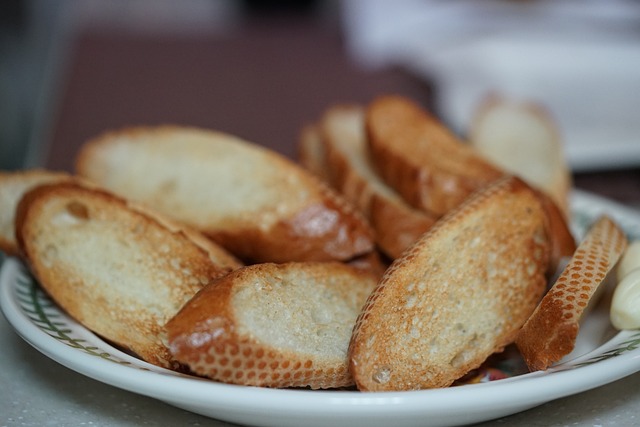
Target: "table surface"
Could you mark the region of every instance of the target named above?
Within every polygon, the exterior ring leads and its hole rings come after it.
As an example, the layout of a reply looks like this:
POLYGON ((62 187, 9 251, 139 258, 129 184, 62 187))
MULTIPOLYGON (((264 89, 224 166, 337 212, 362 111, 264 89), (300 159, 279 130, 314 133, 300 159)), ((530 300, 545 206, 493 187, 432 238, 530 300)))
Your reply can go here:
MULTIPOLYGON (((427 83, 396 69, 367 72, 354 66, 346 57, 335 29, 312 23, 281 25, 258 23, 230 36, 167 37, 97 32, 81 34, 74 44, 58 101, 49 139, 43 142, 38 163, 51 169, 72 170, 74 153, 84 141, 106 130, 130 125, 172 123, 207 127, 229 132, 277 150, 295 159, 297 135, 303 125, 315 120, 329 104, 366 101, 379 94, 397 93, 409 96, 431 109, 437 91, 427 83)), ((0 416, 0 426, 103 426, 166 425, 221 426, 229 424, 190 413, 155 400, 130 393, 95 381, 73 372, 42 355, 19 338, 4 319, 0 317, 0 416)), ((484 424, 506 426, 624 426, 640 424, 640 373, 598 388, 555 401, 516 415, 484 424)), ((582 173, 574 177, 575 186, 635 207, 640 206, 640 168, 582 173)))

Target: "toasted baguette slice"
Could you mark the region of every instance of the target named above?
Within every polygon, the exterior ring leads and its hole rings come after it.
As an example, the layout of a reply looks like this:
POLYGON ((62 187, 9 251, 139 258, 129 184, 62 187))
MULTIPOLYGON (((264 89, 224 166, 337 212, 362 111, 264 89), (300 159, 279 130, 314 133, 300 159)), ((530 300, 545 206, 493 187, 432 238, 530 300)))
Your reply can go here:
POLYGON ((19 252, 19 248, 15 238, 15 231, 14 227, 15 217, 15 210, 22 196, 30 189, 41 184, 59 181, 66 181, 71 180, 71 176, 63 172, 57 172, 40 169, 11 172, 0 171, 0 250, 11 256, 20 256, 19 252))
POLYGON ((591 299, 608 273, 615 265, 626 248, 627 240, 623 232, 610 218, 603 216, 594 224, 578 247, 573 257, 553 286, 542 300, 517 336, 516 343, 530 370, 544 370, 573 350, 579 329, 579 322, 591 299))
POLYGON ((467 144, 461 141, 441 123, 414 102, 399 96, 384 96, 374 100, 367 108, 366 117, 366 128, 373 161, 383 179, 401 195, 410 205, 441 216, 458 205, 474 191, 501 177, 503 172, 486 161, 467 144))
POLYGON ((304 169, 277 153, 226 134, 192 128, 163 126, 155 128, 132 128, 105 134, 84 145, 77 158, 77 170, 79 174, 116 193, 151 207, 201 231, 241 258, 254 262, 267 261, 281 262, 296 260, 345 260, 373 250, 373 234, 365 219, 333 191, 304 169))
POLYGON ((33 273, 43 287, 60 306, 79 322, 99 335, 131 351, 147 362, 167 368, 178 368, 179 364, 173 360, 162 341, 165 323, 204 285, 229 272, 232 258, 228 258, 223 265, 214 264, 209 252, 194 242, 179 225, 131 207, 126 201, 104 191, 70 182, 39 186, 26 193, 18 205, 16 220, 16 235, 33 273))
POLYGON ((297 150, 298 162, 306 169, 331 186, 333 186, 333 181, 328 168, 324 144, 319 126, 315 124, 311 124, 303 127, 297 145, 297 150))
POLYGON ((471 370, 481 365, 490 354, 500 351, 513 341, 519 329, 534 310, 546 287, 545 273, 549 254, 549 241, 544 210, 533 190, 517 177, 507 177, 480 191, 438 222, 411 248, 391 265, 359 315, 350 346, 351 371, 360 390, 369 391, 404 390, 445 387, 471 370))
POLYGON ((437 217, 411 207, 390 187, 380 178, 371 162, 366 137, 364 121, 364 108, 354 105, 333 106, 326 111, 320 123, 322 136, 326 149, 326 163, 332 177, 332 184, 349 200, 362 211, 369 220, 374 230, 377 243, 384 253, 392 259, 399 257, 401 253, 435 223, 437 217))
POLYGON ((341 263, 294 262, 282 264, 257 264, 237 270, 203 289, 167 324, 169 347, 175 358, 185 364, 196 373, 223 382, 276 388, 287 387, 333 388, 352 385, 353 381, 348 371, 347 350, 351 332, 361 308, 377 281, 374 276, 341 263))
POLYGON ((562 141, 554 121, 546 110, 533 102, 519 103, 491 95, 480 107, 472 124, 469 139, 470 143, 479 153, 502 169, 517 175, 539 191, 550 222, 552 241, 552 253, 549 273, 554 275, 564 258, 572 256, 576 249, 576 243, 568 224, 570 216, 569 195, 572 183, 571 173, 564 158, 562 141))
POLYGON ((469 142, 483 157, 503 170, 517 175, 530 184, 548 194, 561 209, 567 219, 569 216, 569 193, 572 186, 572 175, 565 158, 562 138, 555 122, 547 110, 534 102, 517 102, 494 95, 486 99, 480 106, 472 122, 469 134, 469 142))

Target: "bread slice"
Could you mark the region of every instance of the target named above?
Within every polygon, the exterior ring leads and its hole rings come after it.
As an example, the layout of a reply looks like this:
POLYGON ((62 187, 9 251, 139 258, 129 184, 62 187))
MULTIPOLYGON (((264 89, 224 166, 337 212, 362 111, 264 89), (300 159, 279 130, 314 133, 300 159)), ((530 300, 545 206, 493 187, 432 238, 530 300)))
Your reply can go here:
POLYGON ((433 227, 400 258, 393 263, 369 298, 358 319, 350 345, 350 368, 359 389, 365 391, 411 390, 448 386, 469 371, 481 365, 490 354, 501 351, 514 340, 517 332, 534 310, 546 287, 545 273, 550 249, 545 214, 538 197, 531 188, 518 178, 506 177, 470 197, 465 203, 449 213, 433 227))
POLYGON ((196 228, 241 258, 253 262, 307 260, 345 260, 371 251, 373 247, 372 231, 364 218, 341 197, 301 167, 278 153, 223 133, 192 128, 172 126, 131 128, 107 133, 85 144, 77 156, 77 170, 79 174, 116 193, 144 204, 162 213, 196 228))
POLYGON ((560 267, 564 266, 567 259, 573 256, 577 246, 576 241, 572 233, 568 219, 552 198, 542 190, 534 189, 540 200, 546 214, 551 246, 550 258, 547 273, 548 277, 552 277, 559 273, 560 267))
POLYGON ((516 175, 541 192, 541 197, 549 218, 553 237, 552 260, 549 273, 554 275, 564 258, 572 256, 576 248, 576 243, 567 224, 570 217, 569 195, 572 185, 571 172, 566 162, 560 133, 551 115, 542 106, 532 102, 518 102, 492 94, 480 105, 472 123, 469 134, 469 141, 479 154, 500 168, 516 175))
POLYGON ((162 341, 165 323, 204 285, 229 272, 234 265, 232 257, 225 258, 221 248, 217 255, 225 262, 221 265, 212 261, 211 252, 193 241, 195 233, 157 215, 138 210, 124 200, 104 191, 70 182, 38 186, 25 194, 18 205, 16 220, 16 236, 33 274, 58 305, 84 326, 110 341, 134 353, 147 362, 164 367, 177 369, 179 365, 170 355, 162 341))
POLYGON ((326 151, 325 160, 333 186, 365 214, 374 229, 377 244, 386 255, 392 259, 399 257, 401 253, 435 223, 437 217, 411 207, 390 187, 378 175, 371 161, 365 130, 364 109, 356 105, 338 105, 327 110, 320 121, 320 128, 326 151))
POLYGON ((603 216, 592 225, 584 239, 579 245, 573 257, 553 286, 542 300, 517 336, 516 343, 530 370, 544 370, 573 350, 579 329, 579 322, 591 299, 608 273, 616 264, 626 247, 628 241, 621 229, 608 216, 603 216))
POLYGON ((479 106, 471 125, 469 135, 469 142, 483 157, 503 170, 517 175, 530 184, 548 194, 562 210, 566 218, 570 217, 569 194, 572 184, 571 172, 565 158, 562 137, 554 120, 548 111, 540 105, 533 102, 519 102, 494 95, 489 97, 479 106))
POLYGON ((298 162, 306 169, 331 186, 333 186, 333 181, 330 175, 326 157, 326 152, 322 138, 321 132, 317 124, 311 124, 303 127, 301 131, 297 146, 297 150, 298 162))
POLYGON ((240 269, 216 281, 199 292, 167 325, 169 347, 175 358, 185 364, 197 374, 228 383, 279 388, 287 387, 334 388, 352 385, 353 381, 348 371, 347 350, 353 326, 363 304, 376 283, 375 276, 341 263, 294 262, 282 264, 257 264, 240 269))
POLYGON ((418 105, 410 100, 399 96, 382 96, 369 103, 366 114, 366 127, 373 161, 382 178, 402 196, 412 206, 440 216, 458 205, 474 191, 500 178, 504 173, 485 160, 468 145, 460 140, 442 124, 418 105))
POLYGON ((20 256, 19 252, 19 248, 15 238, 15 232, 14 225, 16 208, 22 196, 30 189, 41 184, 59 181, 66 181, 71 179, 71 176, 66 173, 46 170, 42 169, 29 169, 31 170, 17 171, 13 172, 7 171, 0 171, 0 250, 11 256, 20 256))

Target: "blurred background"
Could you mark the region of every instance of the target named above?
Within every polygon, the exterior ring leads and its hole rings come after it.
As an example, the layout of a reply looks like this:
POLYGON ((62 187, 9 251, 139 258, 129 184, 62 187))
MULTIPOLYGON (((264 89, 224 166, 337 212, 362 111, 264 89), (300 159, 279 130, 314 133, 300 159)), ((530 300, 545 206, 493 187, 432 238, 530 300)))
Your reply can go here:
POLYGON ((637 207, 640 203, 640 55, 640 1, 425 0, 263 1, 217 0, 5 0, 0 3, 0 170, 40 166, 71 171, 75 152, 84 141, 107 130, 131 125, 172 123, 217 129, 268 146, 294 158, 299 131, 330 105, 342 102, 368 102, 378 94, 395 93, 406 95, 430 109, 462 136, 478 103, 491 91, 544 104, 558 121, 577 186, 637 207))

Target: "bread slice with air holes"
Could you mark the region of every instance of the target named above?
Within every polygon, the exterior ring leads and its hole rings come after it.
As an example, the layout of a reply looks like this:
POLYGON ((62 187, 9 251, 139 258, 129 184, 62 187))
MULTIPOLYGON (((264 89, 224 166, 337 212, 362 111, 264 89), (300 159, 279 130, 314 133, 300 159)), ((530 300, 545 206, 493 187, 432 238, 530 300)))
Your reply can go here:
POLYGON ((319 123, 321 139, 324 143, 327 168, 332 179, 332 185, 364 213, 374 229, 377 243, 383 252, 391 259, 397 258, 407 247, 418 239, 437 220, 436 216, 410 206, 379 176, 371 162, 365 129, 364 108, 357 105, 338 105, 332 107, 325 112, 319 123))
POLYGON ((194 239, 197 233, 149 211, 139 210, 124 200, 105 191, 69 182, 39 186, 26 193, 18 205, 16 217, 16 237, 32 272, 45 290, 62 309, 90 330, 110 341, 134 353, 145 361, 164 367, 177 369, 181 366, 173 359, 162 341, 165 323, 204 285, 240 266, 237 260, 207 239, 194 239))
POLYGON ((107 133, 85 144, 77 156, 76 169, 79 174, 116 193, 143 204, 196 228, 241 258, 253 262, 319 261, 346 260, 373 250, 372 231, 365 219, 340 196, 303 168, 276 152, 227 134, 202 129, 174 126, 130 128, 107 133))
POLYGON ((503 176, 504 172, 487 162, 467 144, 458 138, 440 122, 415 102, 403 97, 390 95, 376 98, 368 105, 366 113, 366 126, 369 144, 373 161, 381 177, 411 205, 437 215, 444 214, 464 201, 470 194, 503 176))
POLYGON ((488 356, 513 342, 518 331, 534 310, 546 287, 545 272, 549 258, 550 245, 544 210, 534 191, 519 178, 507 177, 476 193, 438 222, 400 258, 395 260, 369 298, 358 319, 350 345, 350 368, 359 389, 365 391, 413 390, 448 386, 469 371, 479 366, 488 356))
POLYGON ((0 250, 11 256, 20 256, 19 252, 19 248, 15 238, 15 231, 14 227, 15 217, 15 210, 22 196, 30 189, 41 184, 59 181, 67 181, 73 179, 70 175, 64 172, 52 171, 41 169, 32 169, 20 171, 0 171, 0 250))
POLYGON ((315 389, 334 388, 352 385, 353 381, 348 369, 347 350, 353 326, 363 304, 377 282, 375 276, 341 263, 292 262, 281 264, 268 263, 251 265, 237 270, 205 287, 167 324, 169 348, 176 359, 188 366, 195 373, 223 382, 276 388, 293 387, 309 387, 315 389))
POLYGON ((573 350, 579 329, 579 322, 609 271, 614 267, 624 251, 628 242, 622 230, 608 216, 601 216, 591 227, 568 264, 553 286, 542 300, 517 336, 516 344, 531 371, 546 369, 573 350))

